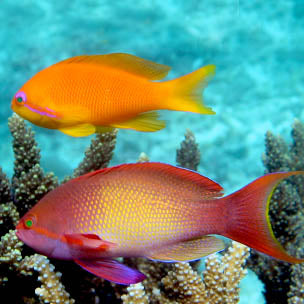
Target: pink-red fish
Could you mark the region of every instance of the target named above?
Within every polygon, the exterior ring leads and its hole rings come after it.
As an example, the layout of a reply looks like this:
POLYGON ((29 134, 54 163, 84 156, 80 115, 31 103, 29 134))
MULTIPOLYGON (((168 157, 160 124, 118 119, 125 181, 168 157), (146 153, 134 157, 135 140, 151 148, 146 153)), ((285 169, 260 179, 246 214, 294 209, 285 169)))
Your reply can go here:
POLYGON ((268 217, 269 202, 274 188, 280 180, 303 172, 274 173, 263 176, 233 194, 222 197, 222 187, 213 181, 192 171, 160 163, 141 163, 139 164, 126 164, 93 172, 67 182, 49 193, 22 218, 17 226, 17 235, 25 243, 39 252, 53 258, 72 260, 88 271, 105 279, 124 284, 138 283, 145 278, 143 274, 120 263, 114 258, 121 257, 143 257, 166 262, 195 260, 225 248, 222 240, 209 234, 221 235, 230 238, 271 256, 292 263, 299 263, 304 261, 290 256, 275 239, 268 217))
POLYGON ((15 95, 12 101, 12 109, 22 117, 39 126, 52 129, 57 129, 71 136, 85 136, 106 131, 112 128, 123 128, 146 132, 159 130, 165 127, 165 122, 159 119, 156 111, 165 109, 179 111, 185 111, 203 114, 214 114, 213 110, 203 105, 202 92, 208 81, 215 72, 215 65, 208 65, 182 77, 170 81, 156 82, 166 76, 170 69, 168 66, 156 63, 129 54, 116 53, 104 55, 86 55, 73 57, 57 63, 40 71, 24 84, 15 95))

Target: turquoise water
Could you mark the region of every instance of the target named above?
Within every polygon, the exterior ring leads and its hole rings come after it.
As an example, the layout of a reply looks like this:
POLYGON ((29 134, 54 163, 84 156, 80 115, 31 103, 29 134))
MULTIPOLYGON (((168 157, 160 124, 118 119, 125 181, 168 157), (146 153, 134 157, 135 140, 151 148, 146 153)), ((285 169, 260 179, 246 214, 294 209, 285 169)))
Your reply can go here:
MULTIPOLYGON (((7 125, 7 119, 11 114, 10 101, 20 86, 39 70, 62 59, 81 54, 99 54, 117 52, 131 53, 173 67, 168 78, 174 78, 190 72, 199 67, 211 63, 217 66, 216 75, 205 91, 205 102, 217 112, 216 116, 203 116, 196 114, 177 112, 166 112, 162 115, 167 121, 167 127, 162 131, 148 134, 123 130, 119 132, 113 164, 137 161, 140 152, 146 152, 151 160, 175 164, 175 151, 184 135, 186 128, 192 129, 201 148, 202 160, 199 168, 201 173, 218 181, 230 193, 263 173, 261 158, 264 148, 264 134, 269 130, 288 139, 291 125, 296 117, 304 122, 303 98, 304 94, 304 29, 304 3, 300 0, 247 1, 243 0, 183 1, 146 0, 134 1, 93 0, 59 1, 20 1, 2 0, 0 4, 0 119, 0 135, 1 167, 11 176, 13 168, 13 155, 10 143, 11 139, 7 125)), ((57 131, 47 130, 33 126, 42 152, 42 166, 47 171, 53 171, 61 178, 71 173, 80 161, 91 138, 71 138, 57 131)))

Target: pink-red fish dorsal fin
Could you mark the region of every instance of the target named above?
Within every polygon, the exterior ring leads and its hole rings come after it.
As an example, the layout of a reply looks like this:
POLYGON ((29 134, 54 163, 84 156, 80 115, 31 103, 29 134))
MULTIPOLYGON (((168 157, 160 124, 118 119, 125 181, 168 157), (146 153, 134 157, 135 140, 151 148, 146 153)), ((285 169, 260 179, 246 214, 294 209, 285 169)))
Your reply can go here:
POLYGON ((210 199, 220 197, 223 195, 223 188, 217 183, 206 177, 205 177, 194 171, 178 167, 163 163, 155 162, 147 162, 143 163, 124 164, 112 167, 102 169, 92 172, 71 180, 71 182, 75 181, 84 180, 89 178, 98 177, 105 174, 118 173, 124 173, 148 174, 155 175, 160 178, 160 177, 167 178, 172 177, 178 179, 183 182, 187 182, 188 184, 195 185, 200 188, 201 195, 200 199, 210 199))
POLYGON ((75 259, 74 261, 80 266, 89 272, 97 276, 113 282, 115 283, 127 285, 134 284, 138 283, 144 280, 146 276, 137 270, 126 266, 119 262, 113 259, 88 260, 75 259))
POLYGON ((94 234, 65 234, 63 237, 63 241, 65 242, 75 250, 76 249, 83 251, 89 250, 90 251, 104 251, 116 246, 116 244, 111 242, 106 241, 101 239, 98 235, 94 234))
POLYGON ((159 80, 163 78, 167 75, 170 70, 170 67, 165 65, 156 63, 136 56, 130 54, 120 53, 111 53, 113 54, 99 55, 83 55, 69 58, 58 63, 56 65, 62 64, 79 63, 97 64, 98 65, 106 66, 121 70, 146 78, 150 80, 159 80))

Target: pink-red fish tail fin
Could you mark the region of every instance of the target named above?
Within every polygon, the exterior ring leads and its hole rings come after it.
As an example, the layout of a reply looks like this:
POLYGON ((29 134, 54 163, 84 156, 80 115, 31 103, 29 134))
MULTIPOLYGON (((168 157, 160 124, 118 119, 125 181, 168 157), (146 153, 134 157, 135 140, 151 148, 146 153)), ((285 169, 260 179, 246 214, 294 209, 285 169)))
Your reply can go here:
POLYGON ((161 107, 171 110, 180 111, 192 112, 202 114, 215 114, 215 112, 210 108, 204 105, 203 98, 203 90, 207 85, 209 81, 215 73, 215 65, 207 65, 189 74, 183 76, 179 78, 167 81, 160 84, 165 87, 168 93, 168 97, 165 101, 162 99, 161 107))
POLYGON ((221 199, 226 200, 226 210, 227 222, 225 236, 239 242, 268 255, 281 260, 292 263, 299 263, 304 262, 304 259, 300 259, 293 257, 286 252, 275 237, 270 223, 269 210, 270 199, 277 184, 282 180, 293 175, 304 174, 304 171, 297 171, 293 172, 284 172, 272 173, 262 176, 238 191, 221 199))

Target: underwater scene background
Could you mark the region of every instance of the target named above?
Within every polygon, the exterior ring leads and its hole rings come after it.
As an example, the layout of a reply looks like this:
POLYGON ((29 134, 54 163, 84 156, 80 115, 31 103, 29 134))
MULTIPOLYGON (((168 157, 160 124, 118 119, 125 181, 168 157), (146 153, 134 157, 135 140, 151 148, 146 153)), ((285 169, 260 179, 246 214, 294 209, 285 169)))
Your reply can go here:
MULTIPOLYGON (((201 153, 201 160, 197 169, 200 173, 213 179, 223 186, 226 194, 238 189, 264 173, 277 169, 303 170, 304 127, 301 123, 304 119, 303 97, 304 93, 304 2, 300 0, 252 1, 238 0, 186 1, 154 0, 122 1, 100 0, 20 1, 2 0, 0 4, 0 110, 0 139, 1 167, 10 179, 14 174, 14 155, 12 147, 13 138, 8 127, 8 119, 12 114, 10 103, 16 91, 32 76, 41 69, 66 58, 82 54, 101 54, 117 52, 130 53, 160 63, 169 65, 172 69, 166 79, 172 79, 188 73, 204 65, 216 64, 216 74, 204 92, 205 103, 215 111, 217 115, 203 115, 181 112, 163 111, 162 116, 167 122, 166 128, 155 133, 143 133, 130 130, 119 130, 111 165, 137 161, 141 152, 145 152, 150 160, 176 164, 176 152, 184 138, 187 129, 191 130, 201 153), (262 156, 265 151, 265 135, 267 131, 281 136, 286 142, 268 133, 266 154, 263 165, 262 156), (293 139, 289 136, 293 129, 293 139), (288 166, 283 162, 288 158, 288 166), (272 165, 276 161, 281 164, 272 165)), ((41 150, 41 168, 46 172, 53 171, 60 181, 66 176, 70 176, 81 161, 85 150, 94 136, 83 138, 72 138, 57 131, 41 128, 25 123, 35 131, 35 138, 41 150)), ((271 295, 266 298, 268 303, 304 303, 304 295, 294 298, 303 283, 303 278, 299 269, 290 269, 286 265, 280 270, 270 262, 254 272, 250 271, 241 284, 241 303, 264 303, 263 292, 276 273, 277 286, 285 286, 280 292, 283 297, 271 300, 271 295), (294 288, 292 295, 288 296, 288 288, 293 284, 294 288), (267 270, 272 273, 265 279, 267 270)), ((90 276, 85 285, 94 301, 76 299, 76 303, 100 303, 118 303, 122 301, 103 295, 97 288, 107 288, 107 293, 125 294, 129 291, 95 282, 94 288, 89 285, 90 276)), ((192 303, 191 299, 178 300, 168 288, 169 297, 161 303, 192 303)), ((22 302, 31 303, 44 303, 43 297, 39 299, 33 292, 33 296, 26 294, 22 302)), ((302 246, 303 228, 298 224, 293 230, 299 234, 296 245, 302 246)), ((61 273, 64 281, 64 271, 68 266, 58 261, 54 265, 61 273)), ((294 209, 290 212, 294 219, 303 219, 303 214, 294 209)), ((299 193, 296 207, 302 206, 303 193, 299 193)), ((143 298, 134 303, 158 303, 143 298)), ((8 213, 2 207, 1 225, 8 213)), ((248 261, 251 269, 261 262, 248 261)), ((75 270, 77 282, 82 272, 75 270)), ((209 303, 228 303, 228 299, 219 301, 209 303)), ((133 302, 125 297, 124 304, 133 302)), ((74 293, 66 287, 72 298, 74 293)), ((2 254, 5 242, 2 238, 2 254)), ((285 238, 282 232, 280 242, 285 238)), ((7 232, 5 227, 0 232, 7 232)), ((16 297, 16 304, 21 299, 16 297)))

